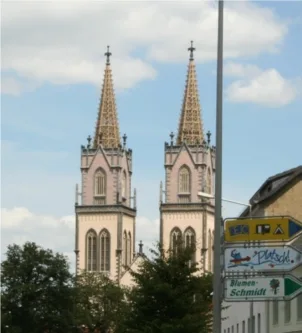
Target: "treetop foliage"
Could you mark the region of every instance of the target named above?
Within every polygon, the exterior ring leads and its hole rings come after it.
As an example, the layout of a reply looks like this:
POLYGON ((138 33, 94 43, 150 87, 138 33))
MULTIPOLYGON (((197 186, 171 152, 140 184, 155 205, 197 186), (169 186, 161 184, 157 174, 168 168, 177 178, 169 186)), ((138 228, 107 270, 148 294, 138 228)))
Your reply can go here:
POLYGON ((70 272, 67 258, 61 254, 40 247, 34 243, 27 242, 23 246, 15 245, 8 246, 6 258, 1 264, 1 276, 2 282, 1 327, 3 332, 16 333, 59 333, 78 332, 77 327, 86 326, 81 332, 118 333, 205 333, 211 332, 212 313, 211 308, 212 278, 211 274, 201 274, 200 267, 192 260, 195 248, 186 248, 181 246, 177 249, 177 253, 163 250, 159 244, 152 252, 152 258, 143 260, 137 270, 129 270, 136 284, 131 289, 122 287, 101 272, 88 272, 84 271, 74 277, 70 272))
POLYGON ((73 305, 72 300, 72 275, 69 270, 69 266, 66 257, 50 250, 46 250, 38 246, 34 243, 27 242, 22 247, 14 244, 9 246, 6 254, 7 258, 1 264, 1 279, 2 283, 1 294, 2 300, 1 311, 4 316, 2 323, 4 331, 6 326, 15 328, 16 331, 25 332, 41 332, 45 326, 51 327, 66 327, 66 322, 71 315, 73 305))
POLYGON ((158 243, 157 250, 151 250, 153 259, 149 260, 145 260, 136 272, 131 272, 136 284, 129 296, 130 310, 126 320, 126 327, 125 332, 156 332, 183 333, 187 332, 194 333, 210 332, 212 316, 211 310, 212 296, 212 278, 211 274, 201 274, 200 268, 196 262, 192 262, 192 255, 195 251, 195 247, 185 248, 180 246, 176 254, 169 251, 164 251, 158 243))

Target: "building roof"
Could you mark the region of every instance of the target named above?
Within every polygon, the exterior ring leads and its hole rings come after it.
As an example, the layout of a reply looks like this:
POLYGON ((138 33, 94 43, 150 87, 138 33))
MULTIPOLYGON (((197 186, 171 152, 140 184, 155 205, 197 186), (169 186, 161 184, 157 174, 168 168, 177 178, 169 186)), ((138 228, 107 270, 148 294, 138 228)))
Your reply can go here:
POLYGON ((187 49, 190 51, 190 56, 187 75, 186 85, 185 89, 184 96, 180 118, 177 139, 177 145, 180 145, 185 142, 190 145, 200 144, 204 141, 203 126, 201 116, 201 109, 199 99, 198 87, 197 78, 193 53, 196 49, 193 47, 193 43, 191 40, 191 47, 187 49))
MULTIPOLYGON (((258 204, 262 204, 269 199, 277 197, 286 187, 297 179, 297 178, 302 176, 302 165, 277 174, 268 178, 261 186, 251 198, 249 202, 253 206, 258 204)), ((240 216, 245 216, 249 212, 247 208, 240 216)))
POLYGON ((138 252, 133 259, 129 267, 122 272, 120 279, 121 279, 121 281, 126 274, 130 274, 131 270, 136 267, 139 260, 149 260, 149 258, 143 253, 138 252))

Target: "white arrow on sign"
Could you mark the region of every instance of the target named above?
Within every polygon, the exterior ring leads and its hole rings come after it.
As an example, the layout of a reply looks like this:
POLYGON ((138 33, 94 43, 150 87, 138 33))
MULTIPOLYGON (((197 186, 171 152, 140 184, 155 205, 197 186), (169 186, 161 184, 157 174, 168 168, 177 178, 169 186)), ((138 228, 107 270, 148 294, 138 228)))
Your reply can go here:
POLYGON ((238 272, 250 270, 257 271, 290 271, 302 264, 302 252, 288 246, 268 246, 270 247, 248 248, 239 247, 233 248, 226 248, 224 255, 224 264, 226 272, 238 272))

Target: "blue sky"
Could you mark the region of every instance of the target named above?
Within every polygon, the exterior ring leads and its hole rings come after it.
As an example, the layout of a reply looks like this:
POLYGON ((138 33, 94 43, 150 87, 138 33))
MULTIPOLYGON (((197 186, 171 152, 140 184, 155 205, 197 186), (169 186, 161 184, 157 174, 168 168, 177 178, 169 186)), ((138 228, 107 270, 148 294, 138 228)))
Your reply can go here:
MULTIPOLYGON (((50 232, 58 239, 44 243, 69 254, 73 249, 74 186, 80 179, 80 145, 85 143, 88 135, 93 135, 105 62, 104 54, 107 44, 111 44, 113 77, 115 84, 121 134, 127 133, 129 146, 134 151, 134 169, 133 184, 138 190, 139 237, 149 227, 151 237, 156 238, 157 232, 159 181, 164 180, 163 153, 164 142, 169 140, 169 133, 177 130, 187 70, 189 41, 193 38, 196 48, 196 63, 204 128, 211 131, 215 141, 216 75, 216 22, 217 4, 213 2, 167 2, 97 3, 80 1, 70 8, 68 3, 53 2, 42 5, 37 1, 30 4, 9 2, 3 5, 4 17, 2 31, 2 85, 1 98, 2 120, 2 234, 5 239, 4 246, 13 241, 18 242, 39 237, 50 232), (59 241, 63 222, 71 236, 59 241)), ((302 20, 302 2, 253 2, 243 1, 226 3, 225 20, 225 53, 223 151, 223 194, 226 198, 246 202, 269 176, 301 164, 300 146, 302 117, 301 106, 302 78, 301 50, 302 20)), ((243 208, 226 204, 223 211, 225 216, 238 214, 243 208)))

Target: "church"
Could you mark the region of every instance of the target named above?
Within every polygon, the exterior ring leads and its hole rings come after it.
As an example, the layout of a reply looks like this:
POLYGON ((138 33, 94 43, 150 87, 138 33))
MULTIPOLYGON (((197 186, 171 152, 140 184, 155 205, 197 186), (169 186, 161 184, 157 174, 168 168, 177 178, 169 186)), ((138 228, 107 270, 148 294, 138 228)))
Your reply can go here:
MULTIPOLYGON (((132 151, 127 145, 127 136, 120 134, 117 108, 115 99, 110 51, 108 45, 107 50, 103 84, 95 129, 93 138, 88 137, 86 146, 81 146, 81 186, 76 185, 75 206, 75 240, 76 274, 82 270, 102 272, 119 283, 124 279, 123 284, 128 284, 126 276, 129 267, 135 264, 138 259, 144 258, 141 243, 136 254, 136 217, 138 208, 136 204, 136 191, 132 183, 133 166, 132 161, 132 151)), ((199 265, 203 272, 213 271, 214 231, 214 199, 199 197, 198 192, 213 194, 215 175, 215 146, 211 145, 211 132, 204 133, 194 57, 195 49, 191 41, 185 90, 177 134, 170 133, 170 142, 164 142, 164 155, 165 181, 160 183, 160 222, 159 239, 164 249, 176 249, 176 245, 181 239, 186 246, 196 242, 196 252, 194 259, 199 265)))

